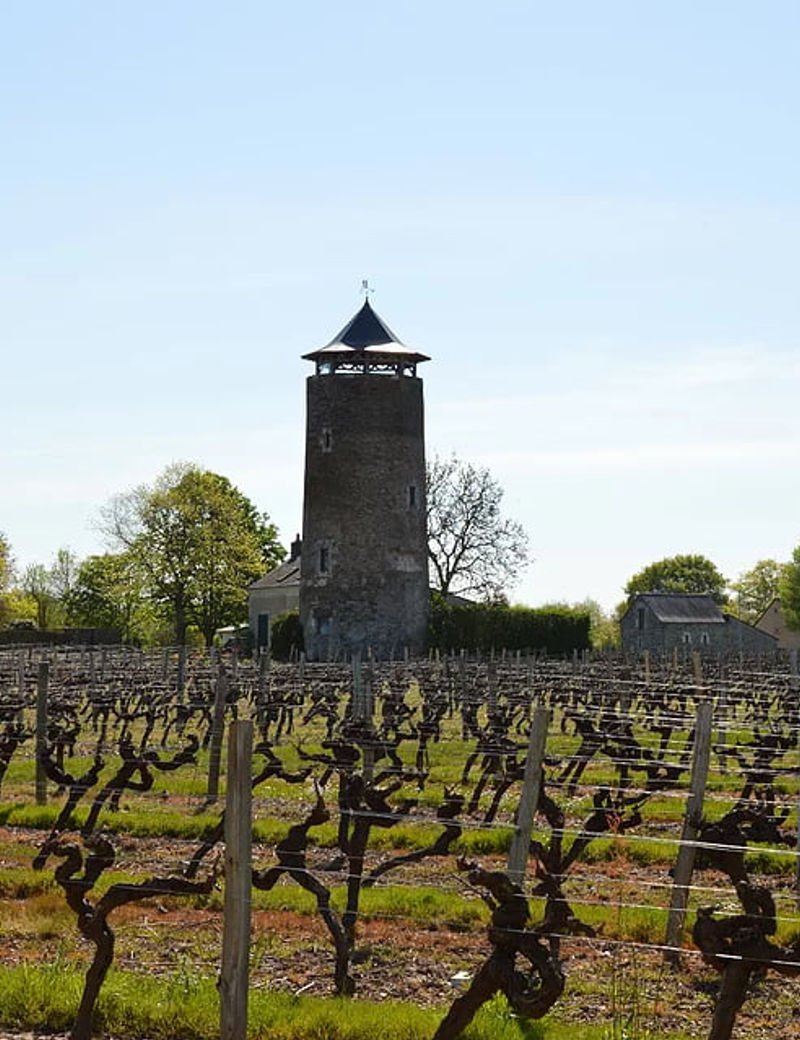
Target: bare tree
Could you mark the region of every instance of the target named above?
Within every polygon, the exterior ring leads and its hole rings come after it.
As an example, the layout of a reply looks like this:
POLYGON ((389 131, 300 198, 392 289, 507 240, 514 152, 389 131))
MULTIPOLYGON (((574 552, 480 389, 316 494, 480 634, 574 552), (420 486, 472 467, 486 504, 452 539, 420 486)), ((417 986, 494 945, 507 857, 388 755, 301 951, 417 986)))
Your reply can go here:
POLYGON ((519 579, 520 573, 529 562, 527 534, 520 524, 501 515, 503 490, 488 469, 475 467, 453 455, 444 460, 435 457, 427 466, 426 485, 428 520, 428 550, 433 585, 443 595, 453 592, 489 599, 496 598, 519 579))

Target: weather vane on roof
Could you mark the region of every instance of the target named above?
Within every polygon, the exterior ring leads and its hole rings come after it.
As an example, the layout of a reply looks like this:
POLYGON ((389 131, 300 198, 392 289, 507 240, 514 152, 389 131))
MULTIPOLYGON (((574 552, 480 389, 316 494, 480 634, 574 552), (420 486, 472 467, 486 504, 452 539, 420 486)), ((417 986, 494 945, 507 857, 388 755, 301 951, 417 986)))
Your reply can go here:
POLYGON ((361 290, 364 294, 365 300, 369 300, 369 296, 374 293, 374 289, 369 285, 368 279, 362 279, 361 286, 361 290))

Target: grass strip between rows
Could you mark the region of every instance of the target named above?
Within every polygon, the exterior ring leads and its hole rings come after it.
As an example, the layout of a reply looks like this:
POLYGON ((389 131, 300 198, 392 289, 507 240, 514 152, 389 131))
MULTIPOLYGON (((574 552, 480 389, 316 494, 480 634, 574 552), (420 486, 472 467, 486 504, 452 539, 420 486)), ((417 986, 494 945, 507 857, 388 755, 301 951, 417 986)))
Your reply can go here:
MULTIPOLYGON (((446 1010, 431 1010, 393 1001, 376 1003, 251 990, 249 1001, 248 1037, 257 1040, 429 1040, 446 1010)), ((98 1032, 109 1033, 121 1040, 217 1040, 219 1033, 219 996, 213 980, 182 974, 163 979, 112 970, 102 990, 96 1011, 95 1025, 98 1032)), ((83 975, 63 961, 46 966, 21 966, 0 972, 0 1025, 7 1029, 65 1032, 71 1027, 83 984, 83 975)), ((591 1024, 561 1023, 549 1017, 539 1023, 518 1019, 501 996, 485 1006, 463 1035, 465 1040, 608 1040, 619 1035, 613 1023, 591 1024)), ((664 1034, 661 1040, 685 1040, 682 1034, 664 1034)), ((657 1040, 653 1033, 647 1033, 649 1040, 657 1040)))

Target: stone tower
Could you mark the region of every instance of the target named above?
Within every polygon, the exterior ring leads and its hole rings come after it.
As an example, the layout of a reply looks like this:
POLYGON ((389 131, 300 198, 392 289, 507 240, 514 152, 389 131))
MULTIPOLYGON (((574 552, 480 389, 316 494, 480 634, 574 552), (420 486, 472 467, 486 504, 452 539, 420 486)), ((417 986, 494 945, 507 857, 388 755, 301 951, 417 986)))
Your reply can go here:
POLYGON ((328 345, 303 357, 315 363, 315 373, 307 379, 307 417, 300 596, 300 614, 308 660, 325 660, 343 654, 372 652, 377 659, 423 651, 427 624, 429 592, 426 529, 424 429, 422 381, 416 375, 417 364, 430 359, 402 344, 372 309, 368 301, 328 345))

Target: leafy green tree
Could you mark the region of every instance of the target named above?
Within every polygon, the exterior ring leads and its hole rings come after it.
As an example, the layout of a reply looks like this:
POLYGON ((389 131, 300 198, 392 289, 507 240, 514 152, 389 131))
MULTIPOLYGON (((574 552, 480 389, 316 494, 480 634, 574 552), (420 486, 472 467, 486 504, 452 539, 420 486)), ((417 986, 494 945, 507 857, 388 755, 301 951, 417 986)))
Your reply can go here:
POLYGON ((246 585, 283 559, 284 551, 266 513, 259 513, 253 504, 224 477, 189 464, 175 464, 167 468, 151 486, 141 486, 115 498, 102 513, 102 525, 114 546, 127 554, 141 572, 150 597, 170 619, 177 643, 184 644, 188 625, 195 623, 210 646, 216 629, 226 624, 239 622, 246 617, 246 585))
POLYGON ((75 582, 80 563, 76 554, 66 547, 62 547, 57 552, 48 570, 49 583, 51 595, 57 602, 62 603, 69 593, 75 582))
POLYGON ((36 619, 37 627, 41 630, 45 630, 56 624, 57 602, 52 590, 50 571, 45 565, 38 563, 27 565, 22 573, 20 583, 20 591, 33 600, 36 605, 36 619))
POLYGON ((38 612, 36 601, 18 587, 13 587, 3 596, 8 620, 6 625, 18 621, 30 621, 35 624, 38 612))
POLYGON ((782 610, 788 627, 794 630, 800 629, 800 545, 794 549, 790 562, 784 566, 778 585, 778 593, 780 597, 782 610))
POLYGON ((117 629, 124 642, 146 643, 151 641, 156 619, 144 585, 143 574, 128 553, 91 555, 80 564, 73 584, 65 598, 65 611, 68 624, 80 627, 117 629))
POLYGON ((614 614, 607 613, 598 602, 591 598, 587 598, 582 601, 571 604, 572 609, 579 611, 585 611, 590 616, 590 636, 592 647, 596 649, 604 649, 620 647, 620 632, 618 620, 614 614))
POLYGON ((65 599, 75 579, 78 568, 78 558, 70 549, 61 547, 57 552, 49 566, 39 563, 30 564, 22 572, 19 589, 22 594, 36 603, 36 626, 42 630, 56 628, 65 623, 65 599))
POLYGON ((501 599, 505 589, 514 585, 528 562, 528 536, 520 524, 503 516, 501 510, 503 490, 488 469, 476 467, 453 456, 444 460, 435 457, 427 466, 426 481, 428 551, 433 587, 445 597, 449 592, 475 596, 487 601, 501 599))
POLYGON ((750 570, 742 573, 737 580, 731 584, 731 589, 737 594, 737 612, 739 617, 750 623, 755 623, 778 594, 779 583, 785 566, 772 559, 759 560, 750 570))
POLYGON ((5 627, 11 618, 10 607, 7 594, 13 578, 14 569, 10 544, 4 534, 0 531, 0 628, 5 627))
POLYGON ((726 580, 713 563, 703 555, 691 554, 671 557, 650 564, 631 577, 625 587, 625 593, 629 602, 637 593, 683 593, 711 595, 720 606, 728 601, 725 592, 726 580))

